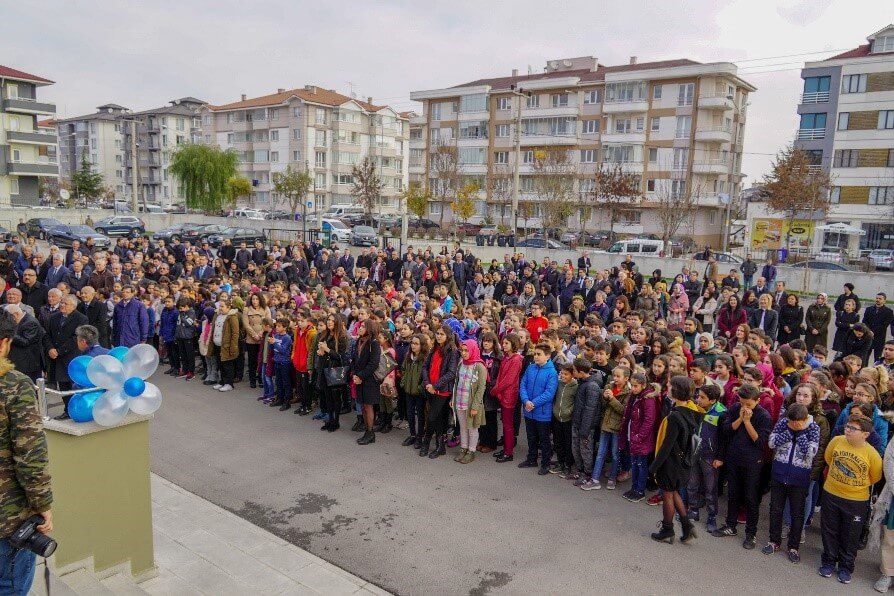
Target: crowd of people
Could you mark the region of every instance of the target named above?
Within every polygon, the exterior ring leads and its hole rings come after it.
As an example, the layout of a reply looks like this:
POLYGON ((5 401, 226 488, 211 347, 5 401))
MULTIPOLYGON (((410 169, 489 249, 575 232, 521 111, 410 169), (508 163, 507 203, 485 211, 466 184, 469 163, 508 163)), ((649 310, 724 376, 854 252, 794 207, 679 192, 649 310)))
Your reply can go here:
POLYGON ((770 260, 760 268, 751 260, 723 273, 708 249, 704 270, 652 271, 648 278, 629 255, 615 268, 594 271, 586 252, 577 260, 532 262, 520 253, 485 262, 457 243, 453 248, 355 249, 298 242, 234 246, 226 239, 218 250, 177 240, 121 239, 106 252, 76 241, 68 252, 22 237, 0 251, 0 299, 17 323, 9 358, 20 372, 66 391, 74 389, 66 365, 79 354, 101 355, 114 346, 155 345, 167 367, 166 374, 225 393, 245 382, 262 404, 322 421, 321 431, 338 432, 347 416, 360 446, 374 444, 378 435, 405 430, 402 446, 432 460, 454 449, 454 461, 468 465, 483 455, 561 479, 582 490, 615 490, 629 481, 624 500, 662 506, 662 518, 653 540, 674 543, 676 518, 685 544, 697 537, 699 521, 713 538, 735 537, 744 523, 743 548, 756 549, 762 501, 769 500, 769 534, 761 551, 768 556, 782 550, 793 564, 800 561, 800 546, 818 508, 823 543, 819 574, 849 584, 858 550, 871 539, 880 545, 883 574, 875 589, 886 592, 894 575, 894 510, 885 477, 894 478, 894 450, 887 448, 894 424, 894 340, 886 340, 894 315, 882 292, 864 309, 850 282, 832 304, 823 292, 804 310, 799 294, 788 291, 770 260), (523 422, 527 451, 515 450, 523 422))

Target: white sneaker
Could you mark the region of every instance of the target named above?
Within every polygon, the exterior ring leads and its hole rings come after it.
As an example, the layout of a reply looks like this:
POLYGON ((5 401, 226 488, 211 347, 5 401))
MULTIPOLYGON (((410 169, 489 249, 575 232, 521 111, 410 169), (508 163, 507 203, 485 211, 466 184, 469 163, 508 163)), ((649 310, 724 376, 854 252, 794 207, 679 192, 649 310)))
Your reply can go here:
POLYGON ((882 593, 886 593, 889 589, 893 579, 889 576, 881 576, 879 580, 874 584, 874 589, 878 592, 882 593))
POLYGON ((224 386, 218 383, 212 386, 212 389, 217 390, 219 390, 224 386))
POLYGON ((234 386, 228 384, 220 387, 219 391, 222 392, 226 392, 234 390, 234 386))

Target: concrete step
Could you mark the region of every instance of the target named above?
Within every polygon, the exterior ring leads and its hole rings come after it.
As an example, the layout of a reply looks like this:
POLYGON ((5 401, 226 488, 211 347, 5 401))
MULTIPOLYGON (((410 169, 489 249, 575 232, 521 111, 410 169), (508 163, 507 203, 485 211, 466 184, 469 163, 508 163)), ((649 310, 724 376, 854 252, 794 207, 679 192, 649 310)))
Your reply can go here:
MULTIPOLYGON (((40 563, 36 566, 35 577, 30 591, 27 596, 47 596, 46 584, 44 576, 45 565, 40 563)), ((52 596, 77 596, 77 592, 73 590, 67 585, 57 576, 51 572, 50 575, 50 589, 52 596)))
POLYGON ((97 577, 90 573, 85 569, 79 569, 79 570, 66 574, 60 577, 60 582, 68 586, 76 594, 84 596, 109 595, 113 595, 115 592, 105 586, 97 577))
POLYGON ((123 574, 117 574, 100 581, 101 583, 115 594, 121 596, 137 596, 149 594, 141 588, 139 584, 135 583, 131 578, 123 574))

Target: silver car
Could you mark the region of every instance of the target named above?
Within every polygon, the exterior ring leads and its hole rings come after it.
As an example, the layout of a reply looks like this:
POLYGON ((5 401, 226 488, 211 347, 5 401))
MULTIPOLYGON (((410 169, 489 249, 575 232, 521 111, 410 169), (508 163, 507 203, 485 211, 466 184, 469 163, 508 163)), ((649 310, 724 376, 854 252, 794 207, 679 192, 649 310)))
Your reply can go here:
POLYGON ((375 246, 377 243, 377 236, 375 231, 372 227, 360 225, 353 228, 351 236, 351 244, 354 246, 375 246))
POLYGON ((891 270, 894 263, 894 250, 890 249, 873 249, 868 256, 869 259, 877 269, 891 270))

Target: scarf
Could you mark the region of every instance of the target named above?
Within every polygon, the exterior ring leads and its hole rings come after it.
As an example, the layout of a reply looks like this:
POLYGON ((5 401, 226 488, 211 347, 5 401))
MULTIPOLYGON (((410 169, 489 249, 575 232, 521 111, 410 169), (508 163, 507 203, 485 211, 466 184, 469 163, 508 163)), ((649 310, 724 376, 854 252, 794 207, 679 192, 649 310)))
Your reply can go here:
POLYGON ((483 363, 483 359, 481 358, 479 346, 475 340, 467 339, 462 342, 469 352, 469 356, 467 359, 463 359, 463 364, 467 366, 471 366, 478 362, 483 363))

